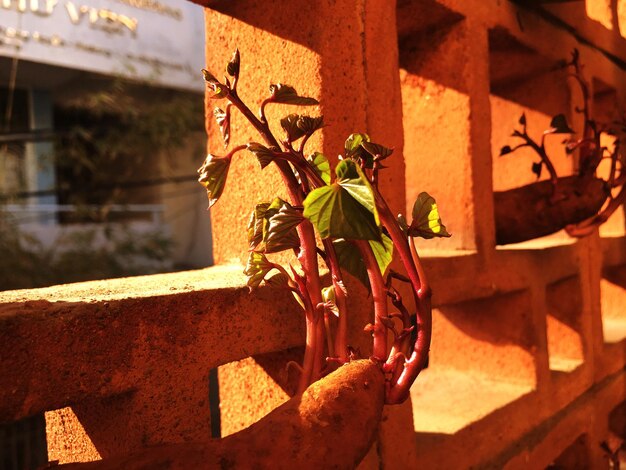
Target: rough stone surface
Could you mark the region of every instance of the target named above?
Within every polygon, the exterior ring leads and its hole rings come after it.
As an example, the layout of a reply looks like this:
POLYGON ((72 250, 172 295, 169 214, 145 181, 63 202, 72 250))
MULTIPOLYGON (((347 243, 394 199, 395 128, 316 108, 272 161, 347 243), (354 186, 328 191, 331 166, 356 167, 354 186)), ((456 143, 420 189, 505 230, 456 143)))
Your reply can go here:
MULTIPOLYGON (((509 468, 609 468, 601 442, 616 450, 626 438, 626 273, 626 244, 623 212, 588 240, 570 240, 562 232, 526 242, 496 247, 494 192, 509 190, 535 181, 530 167, 536 157, 525 152, 500 158, 498 149, 511 143, 510 133, 524 112, 532 135, 539 136, 554 114, 564 112, 575 129, 580 129, 580 92, 558 66, 577 47, 594 91, 593 110, 606 118, 613 107, 626 108, 625 2, 531 2, 491 0, 362 0, 266 2, 206 0, 207 67, 220 75, 235 46, 242 52, 241 95, 255 112, 270 83, 284 82, 321 101, 319 108, 270 107, 267 114, 272 122, 290 112, 323 114, 328 125, 308 146, 336 159, 347 133, 363 131, 396 150, 381 184, 394 210, 408 212, 416 195, 423 190, 435 196, 453 239, 418 244, 433 289, 435 310, 430 365, 418 378, 407 404, 384 412, 376 441, 360 468, 509 468)), ((152 444, 197 440, 209 432, 206 378, 210 368, 219 367, 223 433, 229 434, 250 425, 288 399, 290 387, 284 365, 303 342, 302 320, 294 300, 265 289, 249 297, 237 268, 218 267, 210 270, 0 294, 0 421, 70 405, 98 454, 111 457, 152 444)), ((235 157, 223 199, 211 210, 216 262, 241 264, 246 256, 245 225, 254 203, 284 194, 279 175, 270 167, 261 174, 256 161, 244 154, 235 157)), ((366 291, 352 291, 350 342, 368 356, 369 342, 361 327, 372 318, 366 291)), ((54 435, 56 450, 68 460, 94 457, 69 421, 54 435)), ((211 113, 216 102, 207 102, 208 151, 224 151, 211 113)), ((234 113, 232 142, 248 142, 260 138, 234 113)), ((560 152, 554 157, 558 173, 567 176, 576 162, 560 152)), ((558 137, 547 141, 551 153, 559 150, 558 137)))

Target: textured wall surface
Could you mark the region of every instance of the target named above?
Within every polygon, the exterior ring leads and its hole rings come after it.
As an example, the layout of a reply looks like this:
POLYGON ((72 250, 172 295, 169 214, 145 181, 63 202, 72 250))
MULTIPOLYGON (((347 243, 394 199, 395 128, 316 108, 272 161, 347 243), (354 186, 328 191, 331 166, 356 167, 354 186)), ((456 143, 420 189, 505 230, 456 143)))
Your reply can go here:
MULTIPOLYGON (((207 67, 219 71, 235 46, 240 48, 245 69, 240 86, 255 104, 271 81, 283 81, 320 100, 320 111, 330 124, 314 144, 331 158, 341 151, 343 138, 353 131, 366 131, 374 139, 395 148, 393 169, 386 171, 390 184, 383 189, 395 211, 409 211, 416 195, 425 190, 435 197, 453 238, 420 242, 433 286, 435 307, 430 367, 420 375, 412 391, 410 405, 391 410, 381 429, 375 459, 371 454, 362 467, 405 468, 543 468, 608 468, 609 460, 600 443, 616 449, 626 437, 623 414, 626 323, 626 267, 623 211, 619 211, 600 233, 583 240, 572 240, 563 232, 528 242, 500 247, 495 244, 493 191, 515 188, 537 180, 530 168, 537 156, 522 152, 500 159, 500 147, 513 144, 510 134, 525 112, 530 133, 538 139, 553 115, 562 113, 580 130, 580 91, 561 65, 578 48, 586 77, 592 85, 594 114, 599 117, 624 106, 626 42, 619 27, 625 2, 584 1, 522 6, 522 2, 439 0, 288 2, 275 7, 246 0, 235 2, 207 2, 207 67)), ((230 391, 221 397, 226 410, 238 409, 255 396, 268 396, 267 382, 258 378, 262 369, 275 378, 277 392, 284 392, 284 384, 275 372, 251 362, 221 368, 221 383, 230 391), (236 382, 246 385, 245 394, 235 394, 236 382)), ((246 254, 240 227, 253 201, 237 197, 219 202, 212 214, 216 233, 223 219, 228 232, 215 235, 216 260, 242 259, 246 254)), ((559 136, 551 136, 546 145, 560 176, 573 173, 575 159, 565 154, 559 136)), ((208 118, 209 148, 218 152, 220 143, 215 124, 208 118)), ((271 192, 274 180, 255 171, 254 183, 271 192)), ((249 422, 237 415, 237 430, 258 418, 251 412, 249 422)), ((285 398, 276 392, 262 404, 279 403, 285 398)), ((232 139, 244 142, 250 135, 234 130, 232 139)), ((229 195, 240 195, 241 188, 231 187, 229 195)), ((208 117, 214 103, 207 102, 208 117)))
MULTIPOLYGON (((626 1, 595 0, 547 3, 498 0, 344 0, 270 2, 223 0, 198 2, 205 4, 207 68, 219 76, 236 46, 243 56, 239 94, 255 110, 271 83, 283 82, 320 101, 319 109, 274 106, 268 110, 270 122, 290 112, 322 113, 328 125, 309 144, 335 161, 347 134, 359 131, 396 150, 380 184, 394 211, 408 211, 418 193, 425 190, 435 197, 452 238, 418 244, 434 290, 433 334, 430 365, 417 379, 407 404, 386 409, 376 442, 360 468, 466 469, 610 468, 606 449, 617 450, 626 436, 626 242, 623 210, 593 236, 575 241, 562 232, 520 244, 495 246, 494 193, 534 182, 531 153, 499 158, 498 153, 525 112, 531 133, 538 138, 554 114, 565 113, 575 129, 580 129, 580 93, 560 66, 577 47, 593 92, 594 115, 607 116, 616 108, 626 109, 626 1)), ((293 300, 266 287, 249 296, 240 272, 247 250, 245 226, 254 203, 282 194, 281 180, 271 167, 260 173, 256 159, 236 155, 223 198, 211 211, 216 267, 201 271, 0 294, 0 420, 12 420, 47 410, 50 454, 63 461, 86 460, 114 455, 161 442, 177 442, 210 436, 210 411, 219 409, 223 436, 251 424, 286 400, 294 384, 284 365, 302 355, 303 327, 293 300), (207 381, 210 368, 218 368, 219 399, 209 403, 207 381)), ((355 285, 350 343, 366 350, 368 337, 361 330, 371 314, 364 290, 355 285)), ((576 161, 562 153, 558 136, 547 143, 560 176, 571 173, 576 161)), ((218 154, 223 152, 211 101, 207 101, 208 150, 218 154)), ((231 141, 238 143, 259 139, 238 115, 234 117, 231 141)))

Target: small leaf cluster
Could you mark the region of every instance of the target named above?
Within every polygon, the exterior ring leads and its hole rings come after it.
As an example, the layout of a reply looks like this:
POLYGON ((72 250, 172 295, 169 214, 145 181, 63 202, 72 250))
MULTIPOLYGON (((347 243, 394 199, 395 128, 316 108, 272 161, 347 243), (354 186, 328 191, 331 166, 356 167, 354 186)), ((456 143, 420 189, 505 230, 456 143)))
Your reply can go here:
MULTIPOLYGON (((550 160, 546 152, 545 145, 545 137, 549 135, 568 134, 573 134, 574 132, 569 125, 564 114, 558 114, 552 117, 549 128, 543 132, 541 142, 538 143, 531 138, 527 130, 527 119, 524 112, 518 121, 523 130, 514 130, 512 136, 522 139, 522 143, 512 147, 509 145, 504 145, 500 150, 499 156, 502 157, 513 153, 517 150, 524 147, 529 147, 538 154, 541 159, 540 161, 532 163, 531 168, 532 172, 539 178, 545 165, 551 166, 550 160)), ((548 168, 553 172, 553 168, 548 168)))
MULTIPOLYGON (((382 272, 386 272, 393 256, 393 244, 381 227, 372 180, 366 173, 376 167, 383 168, 381 162, 393 153, 392 149, 371 141, 367 134, 353 133, 345 141, 344 154, 332 173, 329 159, 321 152, 313 152, 307 156, 294 150, 292 144, 303 137, 307 138, 323 127, 323 117, 291 113, 280 120, 287 148, 283 149, 254 142, 244 145, 257 159, 262 169, 281 159, 293 162, 300 160, 295 166, 304 169, 301 173, 305 178, 308 170, 314 187, 306 194, 301 207, 297 208, 280 198, 257 204, 250 217, 248 232, 250 259, 246 270, 250 287, 256 286, 272 269, 264 254, 298 249, 299 241, 296 228, 305 218, 312 223, 322 239, 332 239, 341 266, 368 285, 367 276, 361 255, 350 240, 368 240, 382 272)), ((440 218, 435 200, 426 193, 421 193, 415 202, 412 223, 406 227, 407 236, 431 238, 450 236, 440 218)), ((200 169, 200 183, 205 186, 211 207, 223 193, 233 152, 224 156, 209 155, 200 169)), ((319 104, 316 99, 299 95, 293 86, 278 83, 269 87, 270 95, 264 102, 309 106, 319 104)), ((230 139, 230 103, 224 110, 216 108, 214 114, 226 146, 230 139)), ((204 70, 205 79, 215 98, 223 98, 229 95, 228 86, 218 82, 212 74, 204 70)), ((231 76, 239 76, 239 57, 237 53, 226 69, 231 76)))

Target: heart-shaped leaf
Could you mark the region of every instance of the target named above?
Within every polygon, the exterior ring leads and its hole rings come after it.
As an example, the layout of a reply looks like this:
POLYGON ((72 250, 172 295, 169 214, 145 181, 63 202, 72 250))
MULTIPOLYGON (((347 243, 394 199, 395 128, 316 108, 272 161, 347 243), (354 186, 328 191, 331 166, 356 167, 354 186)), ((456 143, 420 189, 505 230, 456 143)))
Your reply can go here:
POLYGON ((231 161, 230 157, 221 157, 209 154, 202 165, 198 170, 199 176, 198 180, 206 189, 209 202, 209 207, 212 207, 217 201, 221 195, 224 189, 231 161))
POLYGON ((337 255, 338 262, 342 270, 346 271, 359 280, 363 285, 369 289, 370 285, 365 264, 361 256, 359 249, 353 244, 342 238, 340 238, 332 241, 337 255))
POLYGON ((230 76, 235 77, 239 76, 240 66, 240 54, 238 49, 236 49, 233 55, 233 56, 227 65, 227 72, 230 76))
POLYGON ((248 241, 250 250, 256 250, 263 240, 265 231, 266 231, 264 227, 267 223, 266 214, 270 205, 269 203, 258 203, 255 207, 251 214, 247 228, 248 232, 248 241))
POLYGON ((335 183, 311 191, 304 201, 304 217, 308 218, 316 227, 322 238, 335 238, 380 240, 380 225, 373 192, 369 183, 356 163, 350 160, 343 160, 336 169, 337 179, 335 183))
POLYGON ((320 104, 317 100, 313 98, 299 96, 295 89, 288 85, 278 83, 270 85, 271 101, 277 103, 289 104, 307 106, 320 104))
POLYGON ((300 242, 296 228, 304 219, 302 212, 296 209, 287 202, 277 197, 266 213, 268 220, 267 230, 264 235, 265 249, 265 253, 272 253, 296 248, 300 246, 300 242))
POLYGON ((297 127, 302 130, 306 134, 311 134, 323 126, 323 117, 321 116, 316 117, 304 116, 299 116, 297 123, 297 127))
POLYGON ((391 238, 384 234, 383 234, 380 241, 370 240, 369 243, 371 247, 378 264, 379 269, 382 275, 385 275, 387 270, 393 259, 393 250, 394 246, 391 238))
POLYGON ((208 88, 212 90, 213 95, 208 98, 224 98, 228 93, 228 88, 226 85, 222 85, 217 78, 206 69, 202 69, 203 77, 207 84, 208 88))
POLYGON ((315 152, 314 154, 310 155, 307 159, 314 168, 316 172, 320 177, 327 185, 330 184, 331 180, 330 164, 327 158, 323 154, 319 152, 315 152))
POLYGON ((250 251, 244 273, 247 277, 247 285, 252 289, 258 287, 270 271, 274 268, 274 264, 269 261, 264 254, 254 251, 250 251))
POLYGON ((415 237, 421 237, 426 239, 430 239, 436 237, 448 237, 452 236, 447 231, 440 218, 435 200, 427 192, 421 192, 418 196, 414 204, 412 213, 413 219, 408 231, 409 235, 415 237))
MULTIPOLYGON (((338 239, 333 241, 340 267, 358 279, 368 288, 370 285, 366 267, 359 250, 354 244, 350 243, 344 239, 338 239)), ((376 258, 380 272, 384 275, 393 258, 393 242, 387 235, 383 234, 381 241, 371 240, 368 241, 376 258)))
POLYGON ((293 142, 304 136, 307 133, 298 126, 298 122, 301 116, 294 114, 290 114, 280 120, 281 126, 285 132, 289 142, 293 142))
POLYGON ((346 140, 344 147, 345 147, 345 157, 350 158, 356 155, 357 157, 363 150, 361 144, 364 142, 369 142, 369 136, 366 134, 358 133, 354 133, 349 136, 346 140))
POLYGON ((373 157, 378 157, 382 159, 386 158, 393 153, 393 149, 388 148, 376 143, 368 142, 362 142, 361 147, 368 153, 373 157))
POLYGON ((360 167, 353 160, 343 160, 337 165, 336 170, 337 182, 353 197, 370 212, 373 214, 376 225, 380 227, 380 222, 378 213, 375 202, 375 197, 370 183, 360 167))
POLYGON ((564 134, 562 133, 570 134, 575 132, 568 125, 566 117, 562 114, 558 114, 552 118, 550 125, 551 129, 548 132, 556 134, 564 134))
POLYGON ((259 143, 253 142, 247 144, 247 149, 254 154, 259 162, 262 170, 274 160, 275 156, 275 151, 259 143))
POLYGON ((214 115, 217 123, 220 129, 221 134, 224 142, 224 146, 227 147, 229 143, 230 137, 230 109, 231 105, 229 103, 225 111, 218 107, 214 108, 214 115))

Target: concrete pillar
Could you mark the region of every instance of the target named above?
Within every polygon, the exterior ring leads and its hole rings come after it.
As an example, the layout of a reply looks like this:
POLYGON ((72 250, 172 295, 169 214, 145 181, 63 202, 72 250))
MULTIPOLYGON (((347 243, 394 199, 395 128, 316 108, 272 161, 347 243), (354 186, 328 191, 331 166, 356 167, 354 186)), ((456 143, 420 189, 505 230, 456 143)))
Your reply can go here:
MULTIPOLYGON (((242 70, 238 89, 241 97, 256 112, 262 99, 268 96, 268 84, 282 82, 293 85, 300 94, 317 98, 320 102, 319 108, 303 108, 273 105, 268 107, 268 118, 278 136, 282 135, 278 120, 289 113, 323 115, 327 126, 307 146, 307 151, 321 151, 335 163, 347 136, 355 132, 367 132, 374 141, 395 149, 395 153, 388 161, 391 168, 381 173, 380 187, 394 210, 402 211, 404 207, 404 172, 401 98, 398 71, 397 36, 395 32, 395 2, 352 0, 309 2, 305 1, 283 2, 268 9, 266 4, 245 0, 234 3, 225 1, 206 11, 207 53, 207 68, 219 77, 233 51, 238 47, 242 57, 242 70)), ((221 229, 214 232, 214 256, 216 264, 247 259, 246 226, 249 214, 256 203, 285 193, 275 169, 269 167, 261 172, 253 155, 238 154, 233 161, 226 189, 221 199, 212 210, 213 225, 221 229)), ((231 143, 236 144, 259 140, 258 134, 244 123, 243 118, 235 111, 233 117, 231 143)), ((223 106, 222 102, 209 101, 207 105, 209 152, 224 153, 218 127, 212 119, 213 106, 223 106)))

